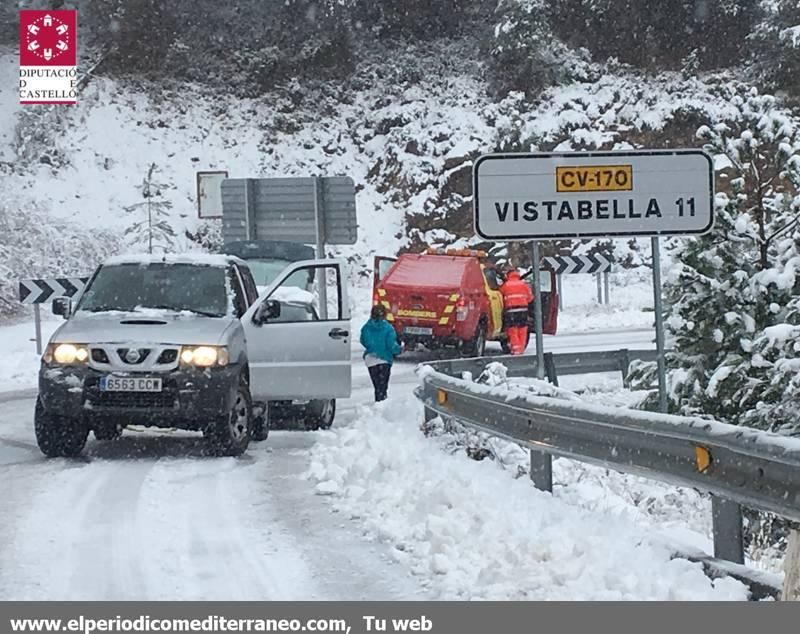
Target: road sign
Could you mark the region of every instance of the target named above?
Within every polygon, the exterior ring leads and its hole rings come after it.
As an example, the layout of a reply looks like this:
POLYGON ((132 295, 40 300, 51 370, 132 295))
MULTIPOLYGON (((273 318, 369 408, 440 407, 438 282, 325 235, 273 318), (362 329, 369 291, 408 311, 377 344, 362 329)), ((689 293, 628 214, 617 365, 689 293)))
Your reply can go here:
POLYGON ((19 301, 24 304, 35 304, 44 303, 58 297, 67 297, 71 298, 80 293, 86 285, 89 279, 88 277, 69 277, 65 278, 29 279, 19 281, 19 301))
POLYGON ((596 253, 589 255, 581 255, 577 256, 569 255, 549 257, 543 257, 542 262, 542 267, 551 270, 558 274, 597 273, 612 271, 614 263, 610 257, 600 253, 596 253))
POLYGON ((19 281, 19 301, 24 304, 33 304, 34 309, 36 350, 38 355, 42 353, 42 346, 40 304, 59 297, 67 297, 71 298, 83 291, 90 277, 62 277, 63 278, 28 279, 19 281))
POLYGON ((211 218, 221 218, 223 214, 221 191, 221 182, 228 177, 228 171, 202 171, 197 173, 196 177, 197 181, 197 195, 198 217, 202 219, 211 218))
POLYGON ((643 150, 626 152, 586 152, 534 154, 492 154, 478 158, 474 167, 474 213, 476 234, 488 240, 538 240, 554 238, 612 237, 617 236, 701 234, 710 230, 713 222, 713 164, 711 158, 700 150, 643 150))
POLYGON ((225 242, 244 240, 283 240, 311 244, 321 242, 329 244, 355 244, 357 237, 357 229, 354 182, 350 177, 227 179, 222 181, 221 192, 223 211, 223 235, 225 242))

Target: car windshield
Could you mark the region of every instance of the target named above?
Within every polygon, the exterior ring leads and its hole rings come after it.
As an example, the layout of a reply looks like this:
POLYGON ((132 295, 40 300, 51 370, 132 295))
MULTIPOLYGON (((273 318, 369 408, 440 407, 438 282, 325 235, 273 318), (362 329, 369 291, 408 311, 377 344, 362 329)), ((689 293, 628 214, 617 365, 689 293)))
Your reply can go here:
POLYGON ((173 311, 189 311, 207 316, 220 317, 228 313, 228 297, 224 267, 193 264, 171 263, 157 263, 141 264, 134 263, 106 266, 102 267, 81 299, 77 310, 90 312, 113 311, 132 311, 144 309, 161 309, 173 311))
MULTIPOLYGON (((272 283, 285 268, 291 264, 290 260, 276 259, 247 259, 247 263, 257 285, 261 287, 265 287, 272 283)), ((283 284, 287 286, 293 286, 303 289, 308 289, 310 285, 306 271, 298 271, 290 276, 283 284)))

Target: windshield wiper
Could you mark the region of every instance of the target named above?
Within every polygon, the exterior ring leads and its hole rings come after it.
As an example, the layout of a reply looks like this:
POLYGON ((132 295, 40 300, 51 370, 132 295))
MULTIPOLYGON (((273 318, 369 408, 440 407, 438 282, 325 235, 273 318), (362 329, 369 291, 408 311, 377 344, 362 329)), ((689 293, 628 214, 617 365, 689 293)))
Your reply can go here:
POLYGON ((84 308, 80 308, 80 310, 84 310, 88 312, 127 312, 131 309, 127 309, 113 306, 97 306, 84 308))
POLYGON ((156 306, 141 307, 144 308, 151 308, 155 309, 168 310, 176 312, 188 311, 197 314, 204 316, 215 318, 219 318, 225 316, 216 312, 205 311, 198 309, 186 307, 179 307, 164 305, 158 305, 156 306))
POLYGON ((225 316, 223 314, 207 311, 200 310, 191 308, 185 308, 181 310, 186 310, 190 312, 204 316, 215 318, 220 318, 225 316))

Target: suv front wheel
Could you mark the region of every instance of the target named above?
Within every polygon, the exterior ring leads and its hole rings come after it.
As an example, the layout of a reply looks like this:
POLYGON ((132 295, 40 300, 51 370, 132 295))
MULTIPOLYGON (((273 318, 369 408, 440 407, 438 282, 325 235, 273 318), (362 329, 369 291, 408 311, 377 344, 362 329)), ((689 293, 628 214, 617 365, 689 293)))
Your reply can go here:
POLYGON ((245 379, 241 377, 230 410, 214 419, 205 430, 209 450, 212 455, 225 456, 237 456, 242 454, 248 447, 250 440, 250 428, 252 420, 252 404, 249 388, 245 379))
POLYGON ((80 419, 69 418, 52 414, 45 410, 40 400, 37 398, 34 417, 35 436, 39 447, 43 454, 49 457, 74 457, 80 454, 84 447, 88 436, 88 427, 84 421, 80 419))

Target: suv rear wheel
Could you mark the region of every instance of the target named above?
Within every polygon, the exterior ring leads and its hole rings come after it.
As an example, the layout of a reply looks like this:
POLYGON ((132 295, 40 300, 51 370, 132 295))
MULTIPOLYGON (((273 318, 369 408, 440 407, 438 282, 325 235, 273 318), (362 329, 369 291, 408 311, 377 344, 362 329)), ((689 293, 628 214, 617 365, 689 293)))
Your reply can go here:
POLYGON ((328 399, 326 400, 316 400, 311 402, 308 407, 305 425, 308 430, 329 429, 332 425, 334 420, 336 408, 336 403, 335 399, 328 399))
POLYGON ((467 357, 479 357, 484 356, 486 340, 486 325, 482 321, 478 326, 475 336, 470 340, 463 343, 462 350, 462 356, 467 357))
POLYGON ((54 415, 46 411, 39 400, 37 399, 34 418, 35 436, 39 447, 43 454, 49 457, 73 457, 79 455, 84 448, 88 435, 88 427, 83 420, 54 415))
POLYGON ((209 450, 212 455, 225 456, 239 456, 247 449, 250 439, 250 428, 252 420, 252 406, 249 388, 245 380, 241 377, 230 411, 216 418, 205 430, 209 450))

